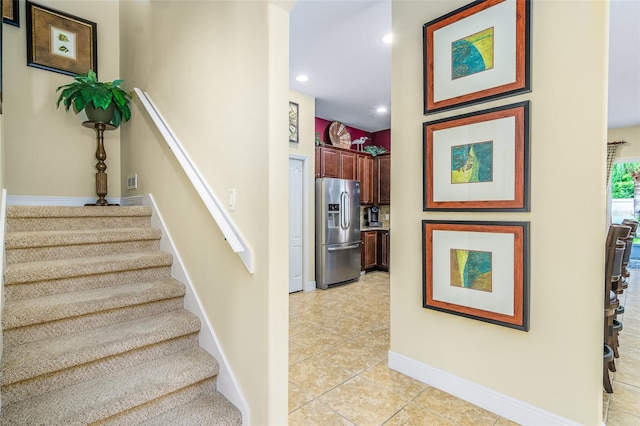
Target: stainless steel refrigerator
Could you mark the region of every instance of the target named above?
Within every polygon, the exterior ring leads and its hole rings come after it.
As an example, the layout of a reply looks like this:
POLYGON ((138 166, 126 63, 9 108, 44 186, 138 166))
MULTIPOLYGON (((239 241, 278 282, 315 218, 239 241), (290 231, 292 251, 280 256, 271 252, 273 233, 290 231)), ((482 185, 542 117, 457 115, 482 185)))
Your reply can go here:
POLYGON ((316 288, 327 289, 330 285, 357 280, 360 275, 361 252, 360 231, 360 211, 359 207, 360 193, 360 181, 329 178, 316 179, 316 288))

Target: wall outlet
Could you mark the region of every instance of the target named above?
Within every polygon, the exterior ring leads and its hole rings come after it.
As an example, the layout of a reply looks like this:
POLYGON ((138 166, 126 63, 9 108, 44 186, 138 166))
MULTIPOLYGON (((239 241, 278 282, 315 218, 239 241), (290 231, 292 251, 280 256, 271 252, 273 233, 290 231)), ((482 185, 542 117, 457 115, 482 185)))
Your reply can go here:
POLYGON ((384 214, 384 220, 389 220, 390 216, 389 214, 384 214))
POLYGON ((127 177, 127 189, 129 190, 138 188, 138 180, 137 173, 127 177))

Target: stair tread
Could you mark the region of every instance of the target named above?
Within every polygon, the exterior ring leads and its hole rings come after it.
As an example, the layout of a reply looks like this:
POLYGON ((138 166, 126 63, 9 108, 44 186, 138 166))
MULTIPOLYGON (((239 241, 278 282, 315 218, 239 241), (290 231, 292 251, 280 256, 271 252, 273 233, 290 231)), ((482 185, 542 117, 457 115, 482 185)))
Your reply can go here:
POLYGON ((150 252, 140 252, 113 254, 100 256, 18 263, 8 265, 5 270, 4 281, 6 285, 72 277, 145 268, 170 265, 172 261, 171 254, 160 251, 152 251, 150 252))
POLYGON ((6 385, 90 362, 189 334, 199 332, 200 322, 196 315, 184 310, 149 316, 134 320, 38 341, 5 348, 2 360, 2 384, 6 385))
POLYGON ((5 304, 2 320, 4 330, 8 329, 57 320, 69 317, 74 317, 91 313, 179 297, 185 295, 185 289, 183 284, 172 278, 133 283, 66 293, 61 293, 40 297, 10 301, 5 304))
POLYGON ((213 425, 242 425, 242 417, 240 411, 219 392, 216 392, 211 395, 204 395, 191 402, 175 408, 167 412, 143 422, 138 426, 162 426, 171 425, 190 426, 213 425))
POLYGON ((217 373, 217 365, 212 356, 200 348, 194 348, 161 358, 154 362, 123 369, 92 380, 86 381, 50 393, 5 406, 0 417, 0 423, 7 424, 86 424, 100 420, 151 401, 157 398, 206 379, 214 377, 217 373))
POLYGON ((152 212, 150 207, 146 206, 111 206, 107 207, 87 206, 7 206, 6 215, 7 219, 18 218, 48 218, 71 217, 127 217, 150 216, 152 212))
POLYGON ((136 228, 125 228, 86 230, 31 231, 10 232, 6 234, 5 243, 5 250, 15 249, 47 247, 69 245, 91 244, 148 240, 161 239, 161 232, 159 229, 148 227, 140 227, 136 228))

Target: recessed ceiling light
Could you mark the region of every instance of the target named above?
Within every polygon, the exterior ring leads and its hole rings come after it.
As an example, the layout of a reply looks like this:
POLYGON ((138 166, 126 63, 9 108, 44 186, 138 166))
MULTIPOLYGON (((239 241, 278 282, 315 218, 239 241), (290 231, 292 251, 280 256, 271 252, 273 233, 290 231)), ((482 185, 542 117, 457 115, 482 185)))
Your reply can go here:
POLYGON ((378 107, 376 111, 379 113, 383 113, 388 111, 389 110, 385 107, 378 107))
POLYGON ((392 43, 393 39, 393 34, 390 33, 386 35, 382 38, 383 43, 390 44, 392 43))
POLYGON ((296 77, 296 80, 300 82, 304 82, 308 81, 308 76, 304 75, 300 75, 296 77))

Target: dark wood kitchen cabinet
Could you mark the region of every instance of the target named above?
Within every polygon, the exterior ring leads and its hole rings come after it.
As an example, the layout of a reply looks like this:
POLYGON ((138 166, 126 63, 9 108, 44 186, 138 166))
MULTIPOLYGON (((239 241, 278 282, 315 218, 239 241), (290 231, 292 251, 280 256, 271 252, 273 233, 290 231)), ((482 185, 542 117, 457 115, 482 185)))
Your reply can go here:
POLYGON ((363 154, 359 153, 357 156, 358 165, 357 170, 357 178, 360 182, 360 204, 368 205, 369 204, 373 204, 374 200, 374 160, 372 156, 368 154, 363 154))
POLYGON ((333 149, 322 147, 317 147, 315 152, 319 153, 319 159, 321 160, 316 162, 316 175, 319 177, 325 177, 340 178, 340 167, 341 163, 340 158, 340 152, 333 149))
POLYGON ((321 153, 322 151, 320 149, 316 148, 315 153, 315 178, 320 178, 321 176, 321 153))
POLYGON ((353 180, 357 180, 357 154, 355 151, 326 146, 316 147, 316 177, 327 177, 353 180))
POLYGON ((367 153, 329 146, 318 146, 316 150, 316 157, 315 174, 316 178, 328 177, 355 180, 359 180, 361 184, 361 190, 360 205, 390 205, 390 154, 385 154, 374 157, 367 153))
POLYGON ((378 256, 377 261, 377 268, 385 271, 389 271, 389 257, 390 240, 389 231, 385 230, 383 231, 377 231, 377 245, 378 249, 377 252, 378 256))
POLYGON ((358 180, 357 169, 358 164, 357 157, 357 153, 353 151, 341 151, 340 154, 340 178, 344 179, 353 180, 358 180))
POLYGON ((390 204, 390 193, 391 189, 390 180, 390 167, 391 163, 389 154, 384 154, 379 156, 375 157, 375 183, 374 204, 379 205, 386 205, 390 204))
POLYGON ((376 268, 378 259, 377 250, 378 243, 377 242, 377 235, 378 231, 362 231, 361 234, 361 270, 367 270, 371 269, 376 268))
POLYGON ((361 270, 378 270, 389 271, 389 254, 390 245, 389 230, 367 230, 361 232, 361 270))

